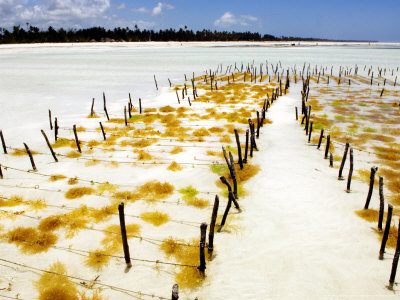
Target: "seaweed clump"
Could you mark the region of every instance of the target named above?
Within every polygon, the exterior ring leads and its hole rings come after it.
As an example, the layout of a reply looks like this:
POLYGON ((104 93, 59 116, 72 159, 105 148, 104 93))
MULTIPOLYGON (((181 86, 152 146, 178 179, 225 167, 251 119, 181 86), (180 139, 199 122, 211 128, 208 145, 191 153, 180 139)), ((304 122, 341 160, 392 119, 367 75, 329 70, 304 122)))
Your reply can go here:
POLYGON ((168 222, 169 222, 170 218, 168 214, 157 211, 153 212, 145 212, 140 215, 141 219, 146 222, 153 224, 155 226, 160 226, 168 222))

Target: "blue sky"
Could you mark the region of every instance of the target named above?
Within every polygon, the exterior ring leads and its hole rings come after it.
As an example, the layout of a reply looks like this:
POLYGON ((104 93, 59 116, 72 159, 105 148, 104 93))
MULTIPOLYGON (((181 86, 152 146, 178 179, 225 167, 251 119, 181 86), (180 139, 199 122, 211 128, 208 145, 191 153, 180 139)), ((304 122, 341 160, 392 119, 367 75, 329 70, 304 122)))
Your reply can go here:
POLYGON ((330 0, 287 0, 283 1, 259 0, 252 1, 236 0, 227 1, 217 0, 170 0, 164 1, 142 0, 133 1, 121 0, 0 0, 0 26, 9 28, 15 25, 25 26, 27 22, 42 29, 48 26, 70 28, 82 28, 92 26, 102 26, 107 28, 122 27, 128 27, 132 28, 137 24, 140 28, 154 29, 179 28, 185 26, 192 30, 211 29, 209 30, 248 31, 266 33, 281 36, 317 37, 331 39, 392 41, 400 41, 400 0, 330 0))

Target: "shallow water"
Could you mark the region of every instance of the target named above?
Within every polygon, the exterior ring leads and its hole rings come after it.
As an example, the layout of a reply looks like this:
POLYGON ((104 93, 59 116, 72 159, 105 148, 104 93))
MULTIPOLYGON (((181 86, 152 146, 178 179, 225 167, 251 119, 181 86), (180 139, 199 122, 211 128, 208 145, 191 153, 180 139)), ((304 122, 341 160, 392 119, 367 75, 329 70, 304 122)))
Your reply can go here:
POLYGON ((102 111, 102 91, 106 93, 110 114, 121 114, 130 92, 134 101, 142 97, 144 106, 152 106, 152 101, 157 94, 152 75, 156 75, 159 86, 168 86, 168 77, 175 84, 183 83, 185 73, 190 78, 193 72, 197 75, 204 74, 204 70, 215 69, 221 62, 225 72, 227 65, 237 62, 237 66, 254 62, 257 67, 261 63, 276 64, 281 61, 282 66, 297 66, 300 70, 305 62, 315 65, 333 66, 336 74, 340 65, 352 67, 357 64, 362 71, 363 66, 397 68, 400 64, 400 45, 345 46, 254 47, 240 46, 225 47, 209 45, 181 46, 152 47, 113 43, 51 47, 47 46, 37 47, 0 47, 0 102, 1 106, 0 127, 8 136, 19 137, 18 142, 34 140, 40 135, 40 128, 48 129, 48 108, 63 122, 69 125, 77 115, 84 117, 90 112, 91 98, 96 98, 96 111, 102 111))

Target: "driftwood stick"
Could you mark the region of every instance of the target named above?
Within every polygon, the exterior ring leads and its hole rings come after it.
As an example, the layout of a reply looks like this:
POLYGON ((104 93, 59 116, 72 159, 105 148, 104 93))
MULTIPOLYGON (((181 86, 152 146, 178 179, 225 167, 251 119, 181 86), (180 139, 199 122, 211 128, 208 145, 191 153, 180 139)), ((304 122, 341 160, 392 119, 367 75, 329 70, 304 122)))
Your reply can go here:
POLYGON ((343 170, 347 156, 348 151, 349 147, 349 143, 346 143, 344 152, 341 163, 339 170, 338 176, 338 180, 342 180, 344 179, 342 175, 343 170))
POLYGON ((206 223, 202 223, 200 226, 200 264, 198 267, 199 270, 204 274, 206 268, 205 253, 206 235, 207 225, 206 223))
POLYGON ((400 219, 399 221, 398 232, 398 236, 395 254, 393 259, 391 273, 389 281, 389 285, 388 288, 392 290, 395 282, 396 273, 399 259, 400 253, 400 219))
POLYGON ((347 187, 346 191, 349 193, 350 193, 351 189, 350 189, 352 177, 353 169, 354 165, 353 158, 353 148, 350 148, 350 165, 349 172, 348 176, 347 187))
POLYGON ((241 147, 240 143, 239 136, 237 129, 234 129, 236 142, 237 143, 238 153, 238 162, 240 166, 240 169, 243 169, 243 163, 242 158, 241 147))
POLYGON ((366 202, 364 208, 364 209, 368 209, 372 194, 375 180, 375 173, 377 172, 378 168, 379 167, 371 167, 370 179, 368 195, 367 196, 366 202))
POLYGON ((125 203, 121 202, 118 207, 120 224, 121 234, 122 241, 124 254, 125 261, 127 265, 127 267, 131 267, 131 260, 129 250, 129 245, 128 245, 126 229, 125 222, 124 208, 124 204, 125 203))
POLYGON ((32 154, 29 148, 26 143, 23 143, 27 153, 30 159, 31 164, 34 171, 36 171, 37 170, 32 154))
POLYGON ((392 216, 393 210, 393 206, 390 204, 388 204, 388 211, 384 233, 381 244, 381 246, 379 254, 379 258, 381 261, 384 257, 386 243, 389 235, 391 223, 392 216))
POLYGON ((382 226, 384 213, 384 201, 383 184, 383 177, 380 176, 379 179, 379 190, 380 206, 379 211, 378 228, 380 230, 382 230, 382 226))
POLYGON ((213 248, 214 235, 215 227, 216 220, 219 206, 219 199, 218 195, 216 195, 213 208, 210 225, 209 232, 209 237, 208 250, 210 257, 212 256, 213 248))
POLYGON ((48 147, 49 147, 51 153, 55 161, 58 162, 58 160, 54 151, 49 141, 47 136, 44 131, 45 130, 41 130, 41 132, 44 137, 48 147))
POLYGON ((9 153, 7 151, 7 146, 6 146, 2 130, 0 130, 0 137, 2 144, 4 154, 5 154, 9 153))
POLYGON ((79 141, 76 129, 76 125, 74 123, 73 127, 74 135, 76 144, 78 151, 79 152, 81 153, 82 152, 80 146, 80 141, 79 141))
POLYGON ((50 109, 48 110, 49 114, 49 120, 50 130, 54 129, 53 128, 52 119, 51 113, 51 110, 50 109))
POLYGON ((103 135, 103 139, 106 140, 106 134, 104 130, 103 126, 101 122, 99 122, 101 130, 103 135))

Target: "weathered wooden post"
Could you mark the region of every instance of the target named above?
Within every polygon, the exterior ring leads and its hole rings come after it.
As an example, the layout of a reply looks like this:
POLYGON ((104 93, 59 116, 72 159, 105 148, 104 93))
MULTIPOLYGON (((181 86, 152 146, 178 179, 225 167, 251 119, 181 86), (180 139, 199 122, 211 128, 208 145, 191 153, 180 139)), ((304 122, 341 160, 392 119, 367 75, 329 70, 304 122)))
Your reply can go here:
POLYGON ((313 126, 313 121, 311 121, 310 124, 310 126, 308 138, 308 143, 310 143, 312 134, 313 126))
POLYGON ((76 129, 76 125, 74 123, 73 128, 73 130, 75 138, 75 140, 78 151, 79 152, 81 153, 82 152, 80 146, 80 142, 78 138, 76 129))
POLYGON ((51 153, 55 161, 58 162, 58 160, 48 139, 46 134, 45 134, 44 130, 41 130, 41 132, 44 137, 48 147, 49 147, 51 153))
POLYGON ((298 119, 298 109, 296 105, 295 110, 296 122, 298 119))
POLYGON ((177 101, 178 99, 178 104, 180 104, 180 101, 179 96, 177 90, 174 91, 176 91, 177 101))
POLYGON ((101 122, 99 122, 101 130, 103 135, 103 139, 106 140, 106 134, 104 130, 103 126, 101 122))
POLYGON ((367 197, 366 202, 364 208, 364 209, 368 209, 372 194, 375 180, 375 173, 377 172, 378 168, 379 167, 371 167, 370 181, 368 194, 367 197))
POLYGON ((221 182, 227 186, 228 190, 228 197, 229 197, 233 198, 231 199, 234 204, 236 209, 240 212, 241 212, 241 209, 236 199, 237 199, 232 191, 232 188, 230 184, 227 179, 223 176, 220 177, 221 182))
POLYGON ((350 165, 347 184, 347 190, 346 190, 349 194, 351 190, 351 188, 350 190, 352 176, 353 170, 353 150, 354 149, 350 148, 350 165))
POLYGON ((51 110, 50 109, 48 110, 49 114, 49 120, 50 130, 54 129, 53 128, 52 119, 51 113, 51 110))
POLYGON ((246 138, 245 149, 245 153, 243 161, 243 163, 247 163, 248 148, 249 144, 249 130, 246 130, 246 138))
POLYGON ((156 90, 158 90, 158 86, 157 81, 154 73, 154 80, 156 88, 156 90))
POLYGON ((380 205, 379 212, 378 229, 381 230, 382 230, 382 226, 384 213, 384 202, 383 185, 383 177, 380 176, 379 179, 379 191, 380 205))
POLYGON ((241 147, 240 143, 239 136, 237 129, 234 129, 235 137, 237 145, 238 151, 238 162, 241 170, 242 168, 243 170, 243 163, 242 158, 241 147))
POLYGON ((129 105, 128 107, 130 108, 128 110, 129 116, 130 119, 132 116, 131 112, 133 107, 132 102, 131 95, 132 94, 128 93, 129 99, 129 105))
POLYGON ((206 270, 205 251, 205 247, 206 235, 207 225, 206 223, 202 223, 200 226, 200 232, 201 230, 200 239, 200 265, 197 267, 204 276, 205 268, 206 270))
POLYGON ((325 151, 325 155, 324 158, 326 159, 328 158, 328 154, 330 146, 330 135, 327 135, 327 139, 325 151))
POLYGON ((232 154, 233 153, 229 152, 229 159, 226 153, 225 149, 222 145, 223 154, 227 164, 233 183, 234 187, 234 191, 233 194, 236 200, 238 198, 237 193, 237 181, 236 177, 235 166, 232 154))
POLYGON ((3 175, 1 163, 0 165, 0 179, 3 179, 3 175))
POLYGON ((389 235, 391 223, 392 216, 393 210, 393 206, 390 204, 388 204, 388 211, 384 233, 381 244, 381 246, 379 254, 379 258, 381 261, 384 257, 386 243, 389 235))
POLYGON ((106 97, 104 91, 103 93, 103 101, 104 111, 106 115, 107 119, 108 121, 109 119, 109 117, 108 112, 106 106, 106 97))
POLYGON ((210 256, 211 258, 212 256, 213 248, 214 234, 216 221, 219 205, 219 199, 218 195, 216 195, 213 208, 210 225, 209 230, 209 235, 208 252, 210 256))
POLYGON ((321 143, 324 136, 323 137, 324 131, 324 130, 322 127, 320 134, 319 141, 318 142, 317 149, 320 149, 321 143))
POLYGON ((343 175, 342 177, 342 172, 344 167, 347 156, 348 151, 349 147, 349 143, 346 143, 344 152, 341 163, 339 170, 338 176, 338 180, 344 180, 343 175))
POLYGON ((329 167, 331 167, 332 169, 333 165, 333 154, 331 151, 329 154, 329 167))
POLYGON ((172 288, 172 293, 171 300, 178 300, 179 298, 179 288, 178 284, 174 284, 172 288))
POLYGON ((257 116, 257 130, 256 137, 259 138, 260 126, 260 116, 259 111, 256 112, 257 116))
POLYGON ((58 129, 59 129, 57 117, 56 116, 54 126, 55 142, 57 142, 58 136, 58 129))
POLYGON ((29 148, 26 143, 23 143, 27 153, 30 159, 31 164, 34 171, 36 171, 37 170, 32 154, 29 148))
POLYGON ((121 234, 122 241, 124 254, 125 261, 127 265, 127 267, 131 267, 132 266, 131 261, 129 250, 129 245, 128 245, 126 229, 125 223, 124 208, 124 204, 125 203, 121 202, 118 207, 120 224, 121 234))
POLYGON ((127 113, 126 106, 124 106, 124 118, 125 126, 129 125, 128 124, 127 119, 127 113))
POLYGON ((0 130, 0 137, 2 144, 4 154, 5 154, 9 153, 7 152, 7 148, 5 142, 2 130, 0 130))
POLYGON ((139 98, 139 114, 142 114, 142 107, 141 102, 141 98, 139 98))
POLYGON ((91 111, 90 116, 93 117, 94 117, 94 108, 95 98, 92 99, 91 111))
POLYGON ((395 254, 393 259, 391 273, 389 281, 389 285, 388 288, 392 290, 395 282, 396 273, 399 259, 400 253, 400 221, 399 219, 398 232, 398 236, 395 254))

